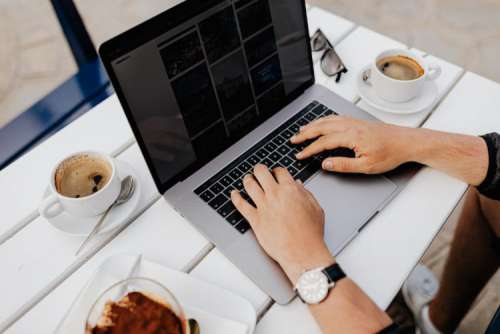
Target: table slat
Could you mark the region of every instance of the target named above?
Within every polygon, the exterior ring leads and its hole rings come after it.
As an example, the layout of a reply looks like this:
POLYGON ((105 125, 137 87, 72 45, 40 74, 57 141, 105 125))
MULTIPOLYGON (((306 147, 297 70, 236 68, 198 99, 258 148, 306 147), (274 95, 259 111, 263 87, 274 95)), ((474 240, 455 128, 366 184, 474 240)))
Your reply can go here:
POLYGON ((437 130, 462 133, 473 135, 479 135, 491 132, 500 132, 500 84, 492 81, 473 73, 467 72, 453 90, 424 125, 424 127, 437 130))

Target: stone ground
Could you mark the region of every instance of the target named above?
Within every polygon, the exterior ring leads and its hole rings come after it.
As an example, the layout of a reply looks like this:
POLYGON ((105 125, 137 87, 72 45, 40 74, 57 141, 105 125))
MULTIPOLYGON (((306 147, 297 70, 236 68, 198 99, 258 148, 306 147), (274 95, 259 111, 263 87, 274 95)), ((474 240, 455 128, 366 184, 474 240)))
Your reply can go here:
MULTIPOLYGON (((357 23, 460 65, 471 71, 500 82, 500 69, 498 57, 500 50, 500 0, 371 0, 307 0, 311 4, 326 8, 357 23)), ((49 2, 40 0, 0 0, 0 40, 2 44, 0 51, 0 126, 2 126, 76 72, 77 68, 65 41, 49 2)), ((136 0, 75 0, 96 45, 117 33, 164 9, 167 3, 173 1, 157 0, 142 1, 136 0)), ((483 333, 499 302, 500 273, 496 274, 460 327, 459 333, 483 333)), ((424 256, 423 261, 439 276, 444 265, 459 210, 457 209, 424 256)), ((397 301, 393 310, 400 315, 404 313, 397 301)))

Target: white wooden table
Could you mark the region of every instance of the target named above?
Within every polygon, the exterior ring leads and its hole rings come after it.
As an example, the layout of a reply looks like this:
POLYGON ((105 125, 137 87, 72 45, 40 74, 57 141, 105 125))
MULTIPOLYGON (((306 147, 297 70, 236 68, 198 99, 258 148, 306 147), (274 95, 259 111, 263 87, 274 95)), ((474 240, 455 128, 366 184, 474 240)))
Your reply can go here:
MULTIPOLYGON (((260 317, 257 333, 320 333, 304 305, 297 301, 287 306, 274 305, 269 297, 247 278, 159 196, 116 97, 114 95, 0 172, 0 202, 2 206, 2 217, 0 221, 0 296, 0 332, 15 333, 51 333, 73 300, 99 264, 112 255, 126 253, 142 253, 147 259, 188 273, 241 295, 253 304, 260 317), (73 254, 83 240, 62 235, 37 214, 37 206, 45 190, 47 177, 54 161, 72 152, 86 149, 96 149, 107 152, 132 165, 139 174, 143 190, 139 207, 123 228, 107 236, 96 238, 83 254, 75 258, 73 254)), ((428 168, 423 168, 408 185, 337 258, 345 270, 381 308, 387 307, 414 266, 419 260, 466 190, 466 184, 428 168)), ((381 50, 407 46, 317 8, 308 8, 312 33, 318 26, 325 32, 337 49, 350 71, 338 84, 321 73, 318 66, 318 56, 314 54, 317 81, 384 121, 412 127, 423 127, 474 134, 500 130, 500 85, 470 73, 464 75, 462 69, 443 60, 430 56, 443 67, 443 74, 438 83, 440 94, 439 102, 427 112, 407 117, 398 117, 373 110, 355 96, 354 76, 381 50)))

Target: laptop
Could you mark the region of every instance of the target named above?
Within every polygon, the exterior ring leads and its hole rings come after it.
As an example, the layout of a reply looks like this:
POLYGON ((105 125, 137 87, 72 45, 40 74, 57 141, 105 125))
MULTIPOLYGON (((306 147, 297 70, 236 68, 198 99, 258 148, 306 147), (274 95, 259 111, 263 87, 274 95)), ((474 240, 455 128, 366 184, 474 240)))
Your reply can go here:
POLYGON ((344 175, 321 172, 321 160, 328 155, 348 156, 353 153, 345 148, 322 154, 306 161, 296 161, 295 156, 305 145, 292 145, 288 140, 299 128, 319 118, 331 115, 343 115, 360 119, 376 121, 373 117, 315 82, 305 4, 303 0, 187 0, 104 43, 99 52, 156 185, 165 200, 193 225, 248 277, 279 304, 287 304, 294 296, 293 289, 281 269, 259 246, 248 222, 236 211, 229 198, 230 191, 237 188, 247 197, 241 180, 258 162, 273 168, 280 166, 287 168, 294 178, 302 180, 324 208, 326 216, 325 239, 332 254, 338 254, 406 184, 408 176, 396 173, 382 176, 344 175))

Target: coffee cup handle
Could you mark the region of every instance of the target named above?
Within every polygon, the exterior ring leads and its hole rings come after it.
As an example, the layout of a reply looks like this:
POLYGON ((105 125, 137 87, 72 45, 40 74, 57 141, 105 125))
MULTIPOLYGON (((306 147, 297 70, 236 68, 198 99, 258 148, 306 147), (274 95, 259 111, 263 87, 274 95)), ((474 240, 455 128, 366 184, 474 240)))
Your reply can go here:
POLYGON ((39 207, 39 211, 40 215, 46 219, 50 219, 55 217, 62 213, 64 209, 56 196, 52 195, 47 198, 43 200, 39 207))
POLYGON ((426 78, 431 81, 436 80, 442 73, 442 67, 436 64, 430 64, 429 67, 429 72, 426 78))
POLYGON ((364 70, 362 74, 362 79, 365 84, 369 86, 372 86, 372 84, 370 80, 371 74, 371 69, 369 68, 365 70, 364 70))

